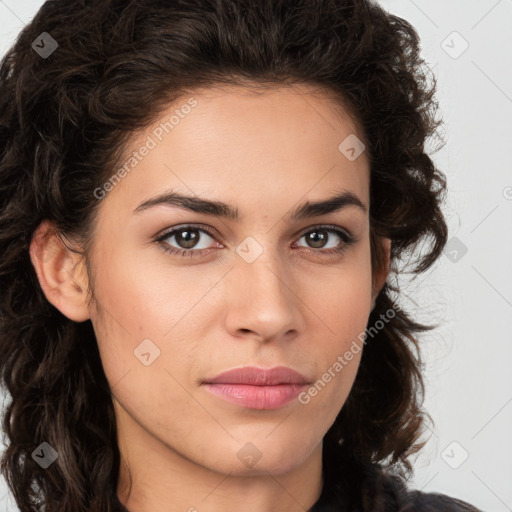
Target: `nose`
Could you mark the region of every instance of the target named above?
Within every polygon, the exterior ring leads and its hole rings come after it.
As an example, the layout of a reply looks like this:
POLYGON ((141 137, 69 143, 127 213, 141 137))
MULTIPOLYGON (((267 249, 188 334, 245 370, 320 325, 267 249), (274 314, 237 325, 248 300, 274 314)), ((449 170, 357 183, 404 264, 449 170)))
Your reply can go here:
POLYGON ((304 311, 306 307, 304 300, 300 295, 299 275, 271 249, 266 249, 253 261, 236 256, 234 267, 227 277, 226 288, 226 302, 227 312, 225 318, 226 328, 232 336, 250 338, 265 342, 292 339, 302 332, 305 326, 304 311))

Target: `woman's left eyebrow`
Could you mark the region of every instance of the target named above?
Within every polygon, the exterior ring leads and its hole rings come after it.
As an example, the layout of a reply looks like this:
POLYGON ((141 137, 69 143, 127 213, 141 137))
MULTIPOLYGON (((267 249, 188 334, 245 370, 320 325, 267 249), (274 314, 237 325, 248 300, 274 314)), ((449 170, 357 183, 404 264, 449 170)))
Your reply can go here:
MULTIPOLYGON (((161 205, 175 207, 197 213, 224 218, 235 221, 242 220, 238 208, 223 202, 206 199, 198 196, 190 196, 171 190, 144 201, 136 207, 133 214, 138 214, 145 210, 161 205)), ((306 218, 320 216, 335 212, 352 206, 358 208, 362 213, 366 214, 367 208, 360 198, 350 191, 342 191, 341 193, 327 199, 318 201, 307 201, 295 208, 288 216, 288 222, 297 221, 306 218)))

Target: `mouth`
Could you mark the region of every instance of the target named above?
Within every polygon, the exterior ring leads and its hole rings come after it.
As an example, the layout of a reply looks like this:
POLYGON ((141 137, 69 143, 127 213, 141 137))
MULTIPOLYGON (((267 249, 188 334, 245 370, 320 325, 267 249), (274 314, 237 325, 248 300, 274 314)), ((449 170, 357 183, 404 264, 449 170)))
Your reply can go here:
POLYGON ((307 378, 290 368, 281 366, 268 369, 264 369, 253 367, 245 367, 227 371, 202 382, 206 390, 215 396, 226 401, 243 407, 260 410, 271 410, 280 408, 294 400, 302 390, 309 385, 307 378))

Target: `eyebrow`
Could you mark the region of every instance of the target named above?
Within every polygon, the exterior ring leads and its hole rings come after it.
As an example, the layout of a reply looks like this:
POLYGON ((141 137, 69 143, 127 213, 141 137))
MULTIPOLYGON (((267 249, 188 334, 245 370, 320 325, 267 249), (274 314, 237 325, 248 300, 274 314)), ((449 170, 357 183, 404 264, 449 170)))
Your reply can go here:
MULTIPOLYGON (((235 221, 239 220, 240 216, 238 208, 223 202, 210 200, 194 196, 189 196, 172 190, 144 201, 134 210, 134 214, 138 214, 145 210, 160 205, 176 207, 193 212, 227 219, 235 221)), ((363 202, 354 194, 349 191, 342 191, 341 193, 327 199, 313 202, 307 201, 300 205, 291 212, 289 216, 289 221, 297 221, 306 218, 320 216, 339 211, 350 206, 354 206, 366 214, 367 209, 363 202)))

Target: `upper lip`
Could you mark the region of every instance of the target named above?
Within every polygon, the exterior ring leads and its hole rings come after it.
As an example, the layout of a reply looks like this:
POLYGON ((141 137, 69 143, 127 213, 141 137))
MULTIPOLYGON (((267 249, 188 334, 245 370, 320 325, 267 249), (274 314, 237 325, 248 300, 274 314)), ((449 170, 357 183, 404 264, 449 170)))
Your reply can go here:
POLYGON ((279 366, 269 369, 265 369, 249 366, 233 369, 222 373, 212 378, 207 379, 202 383, 243 384, 265 386, 284 384, 297 384, 301 385, 308 384, 308 380, 303 375, 292 369, 284 366, 279 366))

